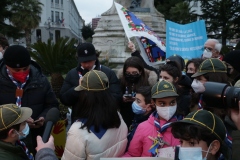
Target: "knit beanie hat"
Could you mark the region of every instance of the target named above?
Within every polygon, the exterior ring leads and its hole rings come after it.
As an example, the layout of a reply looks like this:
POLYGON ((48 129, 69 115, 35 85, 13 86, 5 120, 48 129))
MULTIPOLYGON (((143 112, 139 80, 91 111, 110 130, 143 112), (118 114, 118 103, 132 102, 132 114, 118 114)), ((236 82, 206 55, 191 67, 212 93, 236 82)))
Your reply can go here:
POLYGON ((4 63, 8 66, 12 68, 22 68, 30 65, 31 60, 30 55, 27 49, 24 47, 20 45, 15 45, 8 47, 5 52, 3 58, 4 63))

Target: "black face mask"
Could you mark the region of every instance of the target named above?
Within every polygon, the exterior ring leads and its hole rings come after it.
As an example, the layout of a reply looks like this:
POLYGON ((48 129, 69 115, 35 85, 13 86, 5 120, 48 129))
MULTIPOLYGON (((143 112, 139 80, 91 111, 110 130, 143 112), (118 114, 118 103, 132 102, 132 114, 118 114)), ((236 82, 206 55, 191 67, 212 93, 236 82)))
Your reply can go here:
POLYGON ((192 77, 191 76, 195 73, 186 73, 187 76, 191 79, 192 79, 192 81, 195 79, 192 77))
POLYGON ((137 75, 125 75, 125 78, 127 82, 134 83, 138 82, 138 80, 139 80, 141 75, 139 74, 135 74, 137 75))

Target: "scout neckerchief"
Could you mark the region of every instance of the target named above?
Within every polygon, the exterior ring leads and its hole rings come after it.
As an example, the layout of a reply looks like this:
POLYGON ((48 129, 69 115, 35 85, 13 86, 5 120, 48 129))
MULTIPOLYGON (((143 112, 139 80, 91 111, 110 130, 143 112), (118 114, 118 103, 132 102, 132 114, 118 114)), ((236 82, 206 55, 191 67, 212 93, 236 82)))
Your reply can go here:
POLYGON ((152 141, 153 139, 153 143, 149 150, 150 153, 151 151, 152 157, 156 157, 158 154, 158 149, 163 147, 164 145, 165 144, 170 145, 169 143, 164 141, 163 139, 163 135, 162 134, 170 127, 171 123, 182 119, 183 118, 182 116, 176 117, 178 116, 174 116, 169 120, 162 126, 160 126, 160 119, 158 114, 156 110, 154 113, 153 111, 154 120, 154 124, 157 130, 157 134, 158 133, 156 138, 154 138, 150 136, 149 137, 152 141))
POLYGON ((30 152, 26 146, 24 142, 20 141, 17 141, 16 144, 17 145, 21 147, 22 147, 22 148, 25 152, 29 159, 30 160, 34 160, 34 158, 32 154, 30 152))
POLYGON ((227 132, 224 142, 225 140, 226 145, 231 149, 232 149, 232 138, 228 132, 227 130, 227 132))
MULTIPOLYGON (((225 142, 227 147, 231 150, 232 150, 232 138, 229 134, 228 131, 224 140, 224 142, 225 142)), ((222 160, 226 159, 222 153, 219 158, 218 159, 218 160, 222 160)))
POLYGON ((17 99, 16 100, 16 105, 19 107, 21 107, 21 99, 23 95, 23 87, 24 87, 26 83, 29 78, 29 74, 28 74, 24 83, 20 83, 20 82, 18 83, 10 73, 8 69, 6 67, 7 72, 9 77, 16 86, 17 86, 15 94, 17 99))
MULTIPOLYGON (((99 132, 96 132, 94 126, 92 125, 89 129, 94 135, 95 133, 95 137, 96 136, 100 139, 103 137, 107 130, 108 129, 104 129, 101 125, 99 128, 99 132)), ((83 124, 86 123, 87 119, 82 118, 75 121, 76 122, 82 122, 83 124)))
POLYGON ((202 106, 202 104, 203 94, 200 94, 200 96, 198 104, 198 108, 199 110, 203 109, 202 106))

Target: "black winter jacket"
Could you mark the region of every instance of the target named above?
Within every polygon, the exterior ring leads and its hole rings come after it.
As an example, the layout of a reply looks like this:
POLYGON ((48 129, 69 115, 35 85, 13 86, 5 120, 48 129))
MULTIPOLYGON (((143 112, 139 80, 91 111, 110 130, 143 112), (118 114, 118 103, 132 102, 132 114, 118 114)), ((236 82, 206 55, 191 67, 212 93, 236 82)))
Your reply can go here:
MULTIPOLYGON (((32 119, 36 120, 40 117, 45 117, 48 110, 54 107, 58 108, 59 104, 54 93, 48 80, 42 73, 40 66, 33 61, 31 61, 30 68, 29 78, 23 88, 23 96, 21 100, 21 106, 23 107, 27 107, 31 108, 33 112, 31 118, 32 116, 32 119)), ((15 95, 17 86, 15 85, 9 77, 6 70, 6 66, 2 60, 0 63, 0 105, 5 104, 13 103, 14 105, 16 102, 16 97, 15 95)), ((44 126, 43 126, 39 128, 31 128, 30 133, 23 141, 24 141, 31 153, 35 153, 36 141, 36 136, 38 135, 42 135, 44 128, 44 126)))
MULTIPOLYGON (((77 67, 72 69, 68 72, 63 85, 60 92, 60 99, 63 104, 68 106, 72 106, 71 123, 73 123, 76 119, 73 118, 75 113, 76 104, 78 100, 79 92, 74 90, 79 84, 79 75, 78 73, 80 66, 77 67)), ((96 64, 95 70, 99 70, 105 73, 107 76, 109 80, 109 87, 110 91, 117 101, 120 102, 122 95, 119 81, 114 71, 107 67, 99 64, 99 62, 97 59, 95 66, 96 64)), ((84 75, 85 74, 81 75, 84 76, 84 75)))
MULTIPOLYGON (((21 106, 23 107, 27 107, 31 108, 33 112, 31 117, 35 120, 39 118, 40 117, 45 117, 47 112, 50 108, 57 107, 58 109, 58 102, 53 91, 49 82, 46 77, 42 74, 40 67, 34 62, 32 60, 30 67, 29 80, 28 78, 27 82, 23 88, 23 96, 21 100, 21 106)), ((4 65, 3 60, 0 65, 0 105, 5 104, 13 103, 14 105, 16 102, 16 98, 15 94, 17 86, 15 85, 9 77, 7 73, 5 63, 4 65)))

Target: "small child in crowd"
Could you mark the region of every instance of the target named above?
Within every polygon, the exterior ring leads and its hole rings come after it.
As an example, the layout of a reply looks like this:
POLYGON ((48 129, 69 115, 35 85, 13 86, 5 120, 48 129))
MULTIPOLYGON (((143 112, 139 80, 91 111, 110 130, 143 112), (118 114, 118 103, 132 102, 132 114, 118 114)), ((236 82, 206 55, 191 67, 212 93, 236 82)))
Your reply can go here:
POLYGON ((134 134, 139 124, 147 120, 152 113, 154 110, 155 112, 155 105, 152 103, 151 98, 151 87, 149 86, 140 86, 136 91, 135 101, 132 104, 132 109, 135 115, 132 123, 129 129, 128 140, 128 144, 126 150, 127 150, 131 140, 132 140, 134 134))
MULTIPOLYGON (((161 150, 165 148, 172 148, 171 146, 179 145, 179 140, 174 138, 171 132, 170 124, 178 120, 180 118, 176 114, 177 106, 177 102, 176 100, 178 96, 176 89, 173 84, 164 80, 161 80, 154 85, 151 91, 151 96, 155 106, 156 106, 156 111, 151 114, 147 121, 142 123, 138 126, 131 142, 127 151, 124 155, 124 157, 155 157, 161 155, 161 150)), ((174 157, 174 149, 172 149, 171 156, 174 157)))
POLYGON ((180 147, 178 156, 180 160, 217 160, 221 154, 225 155, 226 150, 227 151, 226 147, 223 143, 226 135, 226 129, 221 119, 217 116, 209 111, 205 110, 198 110, 190 113, 182 120, 171 124, 172 129, 172 133, 174 137, 180 139, 180 143, 181 147, 180 147))

